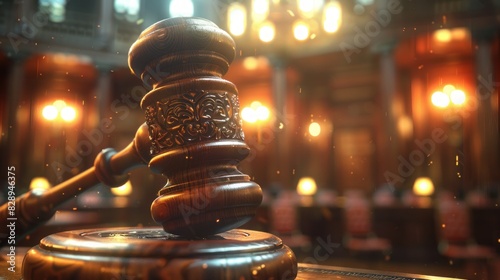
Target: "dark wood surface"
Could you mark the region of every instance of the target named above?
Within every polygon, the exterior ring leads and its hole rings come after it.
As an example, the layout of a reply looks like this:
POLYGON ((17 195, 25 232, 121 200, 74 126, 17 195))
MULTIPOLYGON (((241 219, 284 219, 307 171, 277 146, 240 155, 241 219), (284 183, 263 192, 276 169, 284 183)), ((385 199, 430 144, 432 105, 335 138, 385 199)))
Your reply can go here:
MULTIPOLYGON (((297 280, 317 280, 326 279, 349 280, 378 279, 385 279, 389 280, 393 279, 404 280, 452 280, 459 279, 455 278, 438 277, 434 276, 413 274, 388 272, 372 270, 356 269, 345 267, 328 266, 307 264, 298 263, 298 271, 297 280)), ((17 265, 14 272, 8 271, 9 264, 3 260, 0 263, 0 279, 11 280, 22 279, 21 270, 22 260, 27 249, 28 248, 19 248, 16 260, 17 265)), ((5 249, 1 251, 1 258, 5 259, 6 251, 5 249)))
POLYGON ((237 229, 204 238, 187 238, 167 233, 161 227, 133 228, 105 228, 69 231, 53 234, 42 239, 38 245, 32 248, 25 254, 22 275, 25 280, 58 279, 86 280, 91 279, 258 279, 295 279, 297 272, 297 260, 291 249, 282 243, 281 239, 269 233, 237 229))
POLYGON ((393 280, 444 280, 459 279, 457 278, 450 278, 404 273, 400 273, 377 271, 372 270, 356 269, 342 267, 328 266, 305 264, 299 263, 297 280, 313 280, 328 279, 351 280, 376 279, 393 280))

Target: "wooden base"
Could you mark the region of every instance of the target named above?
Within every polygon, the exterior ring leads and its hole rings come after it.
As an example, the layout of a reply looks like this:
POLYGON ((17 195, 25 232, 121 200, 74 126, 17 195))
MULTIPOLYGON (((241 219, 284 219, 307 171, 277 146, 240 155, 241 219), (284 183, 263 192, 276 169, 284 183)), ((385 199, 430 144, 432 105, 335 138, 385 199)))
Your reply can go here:
POLYGON ((268 233, 238 229, 201 239, 188 239, 166 233, 163 228, 114 228, 63 232, 51 235, 41 240, 39 244, 28 251, 23 261, 23 280, 38 279, 294 279, 297 274, 297 262, 294 254, 279 238, 268 233))

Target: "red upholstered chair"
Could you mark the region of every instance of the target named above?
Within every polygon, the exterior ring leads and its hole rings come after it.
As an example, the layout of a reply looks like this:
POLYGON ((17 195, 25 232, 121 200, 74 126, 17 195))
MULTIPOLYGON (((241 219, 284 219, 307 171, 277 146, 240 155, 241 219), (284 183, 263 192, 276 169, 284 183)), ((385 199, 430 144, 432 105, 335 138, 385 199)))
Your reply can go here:
POLYGON ((352 253, 380 252, 387 257, 390 255, 392 249, 391 242, 387 239, 378 237, 373 230, 372 221, 372 209, 369 201, 360 194, 351 194, 347 196, 344 207, 345 230, 344 235, 344 246, 352 253))
POLYGON ((477 244, 471 232, 471 221, 469 209, 466 203, 461 201, 447 199, 443 201, 440 201, 437 207, 437 225, 439 233, 438 248, 440 254, 452 260, 459 260, 464 261, 467 276, 473 278, 481 274, 488 274, 488 263, 493 260, 496 256, 494 249, 487 246, 477 244))
POLYGON ((292 248, 306 250, 311 247, 311 242, 308 236, 302 234, 298 226, 297 202, 297 198, 293 192, 282 192, 270 207, 271 232, 282 239, 284 244, 292 248))

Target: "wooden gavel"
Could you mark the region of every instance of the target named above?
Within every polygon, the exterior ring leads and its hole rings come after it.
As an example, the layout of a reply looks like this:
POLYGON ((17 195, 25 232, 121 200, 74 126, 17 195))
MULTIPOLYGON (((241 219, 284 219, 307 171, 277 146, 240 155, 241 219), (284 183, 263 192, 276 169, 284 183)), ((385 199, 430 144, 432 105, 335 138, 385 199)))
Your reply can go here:
MULTIPOLYGON (((167 183, 159 192, 151 207, 151 213, 154 220, 162 225, 166 232, 185 237, 204 237, 226 231, 241 226, 252 218, 262 199, 262 193, 260 187, 237 169, 237 164, 249 155, 249 147, 245 144, 241 123, 237 90, 232 83, 222 78, 235 56, 235 45, 232 38, 210 21, 197 18, 176 18, 159 22, 144 30, 129 51, 129 66, 133 73, 152 89, 142 100, 141 106, 145 113, 146 123, 140 127, 132 143, 126 148, 118 153, 111 149, 105 149, 98 156, 93 167, 73 178, 41 194, 30 192, 16 198, 17 236, 26 233, 50 218, 58 205, 99 183, 117 187, 127 181, 129 171, 135 167, 147 164, 152 171, 163 174, 168 178, 167 183)), ((7 204, 0 207, 0 221, 6 221, 8 214, 7 204)), ((7 228, 1 227, 0 236, 7 228)))

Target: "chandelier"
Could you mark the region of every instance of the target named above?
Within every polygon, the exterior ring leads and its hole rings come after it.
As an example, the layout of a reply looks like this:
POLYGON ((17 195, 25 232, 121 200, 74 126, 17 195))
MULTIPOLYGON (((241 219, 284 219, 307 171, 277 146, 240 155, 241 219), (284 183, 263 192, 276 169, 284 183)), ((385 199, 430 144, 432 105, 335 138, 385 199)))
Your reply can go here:
POLYGON ((290 37, 297 41, 305 41, 314 39, 321 34, 331 34, 336 32, 340 27, 342 20, 342 8, 339 2, 335 0, 326 1, 320 0, 252 0, 248 1, 240 1, 231 3, 228 7, 227 18, 227 29, 236 39, 244 37, 251 39, 257 38, 264 43, 269 43, 279 40, 283 41, 290 37))

